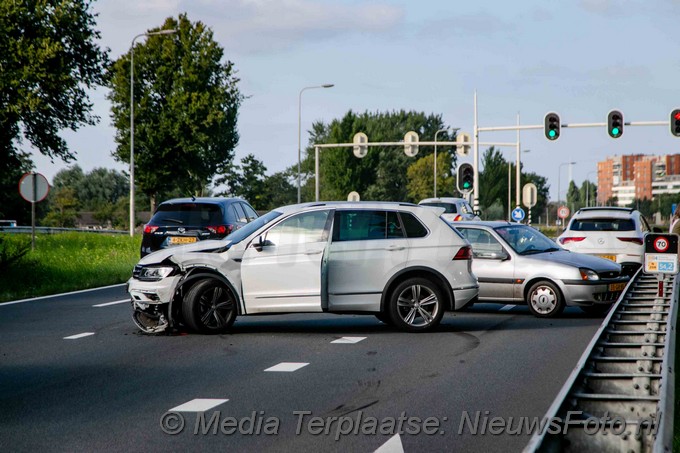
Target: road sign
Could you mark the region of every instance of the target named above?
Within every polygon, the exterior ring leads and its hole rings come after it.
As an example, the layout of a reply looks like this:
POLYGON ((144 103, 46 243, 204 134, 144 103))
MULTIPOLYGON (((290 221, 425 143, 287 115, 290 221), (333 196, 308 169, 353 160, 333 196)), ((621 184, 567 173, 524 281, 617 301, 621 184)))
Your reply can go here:
POLYGON ((558 209, 557 214, 560 219, 565 219, 569 217, 570 213, 570 211, 568 207, 566 206, 560 206, 558 209))
MULTIPOLYGON (((457 155, 460 156, 465 157, 469 155, 470 145, 461 144, 456 146, 457 155)), ((458 132, 456 136, 456 143, 468 143, 471 141, 470 134, 461 132, 458 132)))
POLYGON ((516 207, 512 212, 511 216, 513 217, 511 218, 517 222, 521 222, 525 217, 525 213, 524 210, 520 207, 516 207))
POLYGON ((522 195, 522 202, 524 206, 530 209, 537 204, 537 188, 535 184, 531 183, 528 183, 523 186, 522 195))
POLYGON ((46 197, 49 191, 49 185, 46 178, 41 173, 26 173, 21 178, 19 182, 19 191, 21 196, 28 202, 40 202, 46 197))
POLYGON ((360 196, 358 192, 354 191, 353 191, 348 194, 347 202, 348 201, 360 201, 360 196))
POLYGON ((678 273, 678 234, 667 234, 647 233, 644 238, 644 273, 669 274, 674 274, 678 273))
POLYGON ((404 150, 405 154, 409 157, 413 157, 417 155, 419 150, 418 148, 419 137, 417 133, 413 131, 410 131, 405 134, 404 139, 404 150))
POLYGON ((353 140, 354 145, 353 150, 354 155, 358 158, 364 158, 367 154, 368 147, 364 145, 360 145, 368 142, 368 138, 366 134, 362 132, 359 132, 354 135, 353 140))

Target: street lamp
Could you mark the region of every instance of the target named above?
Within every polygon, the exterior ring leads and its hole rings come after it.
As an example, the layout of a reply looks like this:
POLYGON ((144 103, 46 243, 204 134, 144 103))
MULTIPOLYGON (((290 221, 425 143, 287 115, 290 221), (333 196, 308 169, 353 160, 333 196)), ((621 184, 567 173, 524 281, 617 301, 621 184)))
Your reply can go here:
MULTIPOLYGON (((439 133, 448 131, 451 128, 448 126, 444 128, 436 131, 434 138, 434 168, 433 172, 434 176, 434 188, 433 192, 434 194, 434 198, 437 198, 437 138, 439 133)), ((461 128, 452 128, 452 132, 457 132, 461 128)))
POLYGON ((300 90, 299 94, 298 117, 298 166, 297 189, 297 204, 301 203, 301 105, 302 93, 306 90, 311 89, 326 88, 330 88, 334 87, 334 84, 324 84, 322 85, 305 87, 300 90))
POLYGON ((572 165, 577 163, 573 161, 571 162, 567 162, 561 163, 558 167, 558 185, 557 202, 558 206, 560 203, 560 188, 561 188, 560 184, 561 168, 565 165, 572 165))
POLYGON ((144 36, 163 35, 175 34, 178 30, 170 29, 153 32, 148 32, 139 34, 134 37, 131 43, 130 52, 130 89, 131 93, 130 98, 130 213, 129 211, 130 223, 129 232, 131 237, 134 236, 135 218, 135 207, 134 198, 135 194, 134 175, 134 44, 137 39, 144 36))

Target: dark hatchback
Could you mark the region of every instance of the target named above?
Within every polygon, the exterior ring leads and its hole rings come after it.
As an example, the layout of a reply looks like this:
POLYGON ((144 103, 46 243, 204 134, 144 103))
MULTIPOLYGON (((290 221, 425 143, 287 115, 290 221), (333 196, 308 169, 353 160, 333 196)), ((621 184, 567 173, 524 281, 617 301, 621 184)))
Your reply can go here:
POLYGON ((248 202, 240 198, 210 197, 200 198, 181 198, 168 200, 160 204, 157 208, 149 222, 144 228, 141 249, 142 257, 152 252, 172 246, 192 243, 202 240, 223 238, 235 230, 255 219, 259 216, 248 202))

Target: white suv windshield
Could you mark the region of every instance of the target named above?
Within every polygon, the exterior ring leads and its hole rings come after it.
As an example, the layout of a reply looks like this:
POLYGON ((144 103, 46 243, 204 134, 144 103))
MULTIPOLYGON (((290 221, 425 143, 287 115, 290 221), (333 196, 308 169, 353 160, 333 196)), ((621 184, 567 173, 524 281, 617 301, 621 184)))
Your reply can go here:
POLYGON ((271 211, 266 214, 252 221, 243 227, 236 230, 227 236, 226 236, 225 240, 230 240, 232 245, 238 243, 272 220, 282 215, 280 212, 275 211, 271 211))

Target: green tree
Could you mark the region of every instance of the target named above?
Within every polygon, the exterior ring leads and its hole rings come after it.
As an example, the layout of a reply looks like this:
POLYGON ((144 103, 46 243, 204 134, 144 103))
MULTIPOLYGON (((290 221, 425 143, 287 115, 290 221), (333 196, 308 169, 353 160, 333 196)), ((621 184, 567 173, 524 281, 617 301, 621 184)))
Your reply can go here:
MULTIPOLYGON (((410 200, 417 201, 434 196, 434 154, 430 154, 417 160, 407 167, 407 189, 410 200)), ((437 153, 437 196, 453 196, 455 187, 455 179, 451 173, 452 161, 451 153, 447 152, 437 153)))
POLYGON ((82 209, 89 211, 96 211, 106 204, 112 205, 122 197, 128 195, 129 191, 129 182, 127 177, 122 173, 114 170, 103 168, 96 168, 86 174, 77 186, 77 195, 82 209))
MULTIPOLYGON (((364 200, 401 201, 419 201, 409 197, 407 185, 407 168, 415 161, 405 155, 402 147, 371 147, 363 159, 357 159, 349 148, 326 148, 320 152, 320 198, 326 200, 345 200, 349 192, 357 191, 364 200)), ((304 183, 303 200, 314 200, 314 143, 349 143, 357 132, 365 132, 371 142, 392 142, 402 140, 407 131, 414 131, 418 133, 421 141, 433 141, 436 131, 445 127, 440 115, 403 111, 355 114, 351 110, 340 119, 333 120, 330 124, 315 123, 310 132, 310 140, 304 163, 304 183)), ((431 146, 420 146, 418 157, 432 154, 433 150, 431 146)), ((438 141, 452 141, 456 136, 448 133, 439 133, 438 141)), ((441 145, 437 152, 450 152, 453 148, 441 145)))
MULTIPOLYGON (((503 157, 500 151, 492 146, 483 153, 481 161, 481 169, 479 172, 479 200, 480 206, 483 212, 497 202, 504 207, 508 196, 507 185, 508 162, 503 157)), ((507 218, 507 215, 503 217, 507 218)))
POLYGON ((580 190, 572 179, 569 184, 566 197, 567 203, 571 211, 571 212, 575 212, 582 207, 583 203, 580 196, 580 190))
MULTIPOLYGON (((30 225, 31 221, 31 204, 24 200, 19 193, 18 188, 18 184, 23 174, 34 170, 33 164, 28 153, 18 152, 7 157, 8 161, 0 163, 0 167, 5 167, 0 173, 0 219, 15 220, 21 225, 30 225)), ((38 203, 36 209, 42 208, 45 203, 38 203)))
MULTIPOLYGON (((90 8, 91 2, 87 0, 50 0, 32 1, 0 0, 0 176, 0 186, 16 185, 21 173, 32 166, 29 156, 17 148, 23 137, 39 152, 52 158, 58 158, 68 162, 75 157, 60 134, 63 129, 78 130, 81 125, 95 125, 98 119, 91 113, 92 105, 85 90, 102 84, 104 71, 108 63, 108 50, 104 51, 96 44, 101 35, 95 28, 95 17, 90 8)), ((23 219, 25 215, 21 205, 16 203, 16 189, 11 191, 0 190, 0 203, 4 217, 23 219)))
POLYGON ((582 206, 596 206, 597 194, 597 185, 592 182, 586 179, 582 184, 579 190, 580 194, 580 199, 582 202, 582 206))
POLYGON ((264 185, 266 169, 263 163, 252 154, 249 154, 241 159, 241 164, 232 168, 228 175, 224 175, 216 180, 216 184, 226 184, 228 187, 227 191, 222 192, 218 195, 236 196, 243 198, 249 202, 254 209, 261 210, 267 205, 267 195, 264 191, 264 185))
MULTIPOLYGON (((161 27, 150 30, 175 29, 177 34, 151 36, 134 47, 135 178, 137 186, 150 198, 152 211, 157 198, 173 192, 202 194, 215 175, 228 173, 233 159, 233 151, 239 139, 236 127, 238 109, 243 98, 239 91, 232 61, 223 61, 224 51, 214 39, 212 30, 200 22, 192 22, 183 13, 178 19, 168 18, 161 27)), ((116 132, 117 147, 113 154, 117 160, 130 163, 130 51, 114 63, 110 72, 110 93, 108 97, 112 103, 112 117, 116 132)))
POLYGON ((71 228, 76 226, 77 218, 78 201, 74 189, 67 187, 61 187, 55 189, 51 199, 50 210, 44 218, 42 223, 47 226, 60 227, 67 227, 71 228))
MULTIPOLYGON (((277 207, 296 203, 297 199, 297 186, 293 184, 294 178, 292 169, 275 173, 265 178, 263 185, 263 192, 265 195, 265 201, 260 209, 268 211, 277 207)), ((298 170, 296 166, 295 172, 298 170)))

